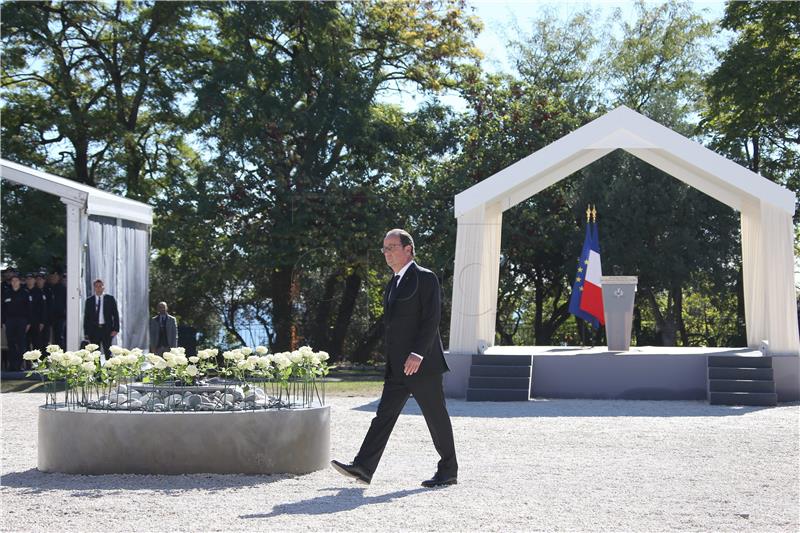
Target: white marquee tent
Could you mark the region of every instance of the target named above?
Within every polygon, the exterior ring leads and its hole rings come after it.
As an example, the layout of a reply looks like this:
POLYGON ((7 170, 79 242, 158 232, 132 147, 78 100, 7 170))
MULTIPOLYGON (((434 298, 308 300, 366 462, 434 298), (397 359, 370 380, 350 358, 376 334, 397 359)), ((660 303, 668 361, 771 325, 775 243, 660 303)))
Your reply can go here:
POLYGON ((82 338, 83 300, 93 293, 92 280, 99 278, 104 280, 107 293, 116 297, 120 311, 121 327, 117 342, 126 347, 148 348, 150 228, 152 224, 152 208, 145 204, 125 198, 70 180, 33 169, 4 159, 0 159, 0 178, 57 196, 66 205, 67 262, 67 349, 77 349, 82 338))
POLYGON ((492 345, 494 340, 499 268, 502 213, 616 149, 622 149, 740 212, 747 340, 749 347, 758 348, 762 340, 768 340, 771 354, 800 355, 793 271, 793 216, 795 209, 795 193, 784 188, 626 107, 622 106, 595 120, 455 196, 455 215, 457 219, 457 236, 449 349, 451 354, 472 354, 492 345))

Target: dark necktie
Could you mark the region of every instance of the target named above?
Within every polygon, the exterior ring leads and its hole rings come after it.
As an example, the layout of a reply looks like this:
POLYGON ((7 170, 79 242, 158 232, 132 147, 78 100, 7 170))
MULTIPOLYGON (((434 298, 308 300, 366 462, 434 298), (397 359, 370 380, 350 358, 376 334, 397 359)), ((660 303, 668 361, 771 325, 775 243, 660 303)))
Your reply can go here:
POLYGON ((394 294, 396 291, 398 282, 400 277, 399 275, 395 275, 392 280, 392 282, 390 286, 390 289, 388 299, 389 302, 392 302, 394 298, 393 299, 394 294))
POLYGON ((100 298, 96 298, 96 313, 97 321, 99 324, 100 312, 100 308, 101 302, 100 298))

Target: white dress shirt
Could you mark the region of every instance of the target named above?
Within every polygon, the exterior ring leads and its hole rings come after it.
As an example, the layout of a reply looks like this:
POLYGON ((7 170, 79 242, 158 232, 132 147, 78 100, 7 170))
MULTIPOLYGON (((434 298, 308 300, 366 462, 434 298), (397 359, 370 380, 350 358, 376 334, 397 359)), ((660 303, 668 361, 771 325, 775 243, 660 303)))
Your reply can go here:
MULTIPOLYGON (((394 275, 395 282, 396 284, 394 288, 396 289, 401 281, 404 275, 408 269, 411 265, 416 263, 412 260, 407 263, 403 268, 394 275)), ((423 356, 412 351, 411 354, 417 357, 421 360, 425 358, 423 356)))
POLYGON ((103 299, 104 301, 103 294, 99 296, 95 295, 95 308, 97 309, 99 302, 98 321, 99 326, 105 324, 104 318, 103 307, 103 299))

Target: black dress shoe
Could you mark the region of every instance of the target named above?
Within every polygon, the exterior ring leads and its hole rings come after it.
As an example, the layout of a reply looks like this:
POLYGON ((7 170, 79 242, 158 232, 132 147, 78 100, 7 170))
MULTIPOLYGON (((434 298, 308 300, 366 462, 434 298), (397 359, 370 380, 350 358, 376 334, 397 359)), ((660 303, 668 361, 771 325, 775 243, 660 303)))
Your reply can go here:
POLYGON ((370 485, 372 476, 362 467, 352 463, 348 465, 332 459, 331 464, 333 468, 343 475, 349 477, 354 478, 359 482, 370 485))
POLYGON ((422 484, 423 487, 429 488, 441 486, 453 485, 457 484, 457 476, 453 475, 442 475, 437 472, 431 479, 423 481, 422 484))

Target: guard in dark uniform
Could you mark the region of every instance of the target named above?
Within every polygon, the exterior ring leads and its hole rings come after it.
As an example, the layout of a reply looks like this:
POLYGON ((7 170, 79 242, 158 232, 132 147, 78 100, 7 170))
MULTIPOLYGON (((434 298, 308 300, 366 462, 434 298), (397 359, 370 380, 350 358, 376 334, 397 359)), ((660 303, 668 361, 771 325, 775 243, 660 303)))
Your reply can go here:
POLYGON ((51 291, 51 300, 52 304, 50 321, 52 326, 52 339, 53 343, 58 345, 64 350, 66 350, 66 321, 67 295, 66 286, 61 283, 61 275, 57 272, 52 272, 49 277, 49 287, 51 291))
POLYGON ((50 344, 51 323, 52 309, 52 292, 46 284, 46 271, 41 271, 36 274, 35 281, 36 288, 40 291, 42 306, 42 327, 39 336, 39 344, 33 349, 38 349, 44 353, 46 346, 50 344))
POLYGON ((27 273, 25 280, 25 287, 29 294, 29 298, 31 302, 31 318, 30 327, 27 334, 27 350, 39 349, 43 332, 45 325, 45 304, 42 291, 36 285, 36 278, 34 273, 27 273))
POLYGON ((11 289, 4 295, 2 303, 2 321, 6 328, 6 333, 8 344, 8 370, 15 371, 22 370, 22 356, 26 349, 26 335, 30 327, 31 316, 32 312, 30 295, 21 285, 19 276, 15 273, 11 279, 11 289))

